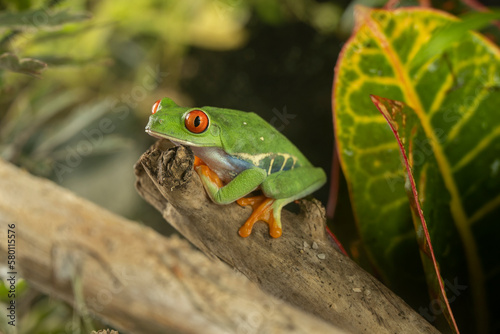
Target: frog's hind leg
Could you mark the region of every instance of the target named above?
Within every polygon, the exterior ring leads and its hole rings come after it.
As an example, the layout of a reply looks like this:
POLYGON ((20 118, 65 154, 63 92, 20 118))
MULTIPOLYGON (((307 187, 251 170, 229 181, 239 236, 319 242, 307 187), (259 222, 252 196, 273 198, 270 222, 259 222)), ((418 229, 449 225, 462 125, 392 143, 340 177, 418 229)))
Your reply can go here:
POLYGON ((240 228, 239 232, 240 236, 245 237, 250 236, 254 223, 260 220, 266 222, 269 226, 269 233, 273 238, 277 238, 282 235, 281 212, 283 206, 293 201, 308 195, 316 190, 326 182, 326 176, 322 168, 308 167, 300 167, 302 168, 275 173, 268 176, 261 185, 262 190, 264 195, 237 199, 238 204, 243 206, 252 205, 253 212, 244 225, 240 228))
POLYGON ((298 199, 302 198, 312 193, 321 187, 326 181, 326 174, 321 168, 313 167, 301 167, 299 168, 280 172, 269 175, 262 184, 261 187, 264 195, 277 199, 282 199, 286 201, 286 204, 298 199))

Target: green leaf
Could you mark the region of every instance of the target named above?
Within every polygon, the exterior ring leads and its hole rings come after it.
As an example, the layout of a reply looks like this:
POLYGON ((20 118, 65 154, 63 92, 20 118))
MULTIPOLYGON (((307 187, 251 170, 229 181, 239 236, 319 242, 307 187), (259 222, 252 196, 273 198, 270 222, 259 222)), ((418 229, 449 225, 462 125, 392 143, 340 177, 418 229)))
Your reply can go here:
POLYGON ((37 30, 44 27, 50 27, 57 26, 69 23, 78 22, 89 19, 91 16, 87 13, 75 13, 77 14, 70 13, 66 10, 62 10, 56 11, 48 9, 39 9, 37 10, 32 10, 20 12, 8 12, 0 13, 0 27, 6 27, 14 29, 20 29, 37 30))
POLYGON ((37 77, 42 73, 40 72, 47 67, 47 64, 41 61, 34 59, 30 58, 26 58, 20 59, 15 55, 11 53, 4 53, 0 55, 0 68, 37 77))
POLYGON ((422 189, 426 189, 427 174, 430 166, 436 171, 437 163, 432 154, 425 158, 425 164, 415 155, 423 153, 420 150, 421 145, 430 142, 415 111, 407 105, 401 102, 375 96, 371 96, 372 100, 387 121, 397 140, 401 153, 406 173, 406 189, 413 215, 413 220, 417 235, 417 239, 429 289, 433 299, 442 311, 455 334, 459 332, 447 297, 445 287, 435 255, 425 217, 427 212, 443 210, 439 201, 429 201, 423 196, 419 198, 415 175, 422 189), (421 209, 425 204, 426 210, 421 209))
MULTIPOLYGON (((500 326, 494 315, 500 314, 499 304, 495 301, 500 297, 500 246, 500 114, 500 50, 480 34, 464 29, 459 39, 454 38, 443 50, 422 60, 418 55, 435 35, 458 20, 448 14, 426 9, 370 10, 360 8, 357 29, 343 49, 337 64, 333 99, 336 135, 342 167, 347 180, 360 234, 377 272, 387 284, 409 299, 410 303, 432 322, 440 313, 431 302, 418 301, 408 290, 421 293, 416 266, 422 266, 415 237, 423 230, 413 231, 411 206, 405 191, 408 184, 402 167, 398 144, 385 121, 370 100, 371 94, 402 102, 417 114, 420 130, 413 152, 413 173, 434 249, 447 290, 450 303, 461 328, 472 330, 475 321, 477 333, 500 326), (454 282, 465 289, 459 291, 453 286, 454 282)), ((429 265, 424 262, 424 268, 429 276, 429 265)))
POLYGON ((111 99, 106 99, 95 102, 92 102, 88 104, 82 105, 72 111, 69 116, 57 124, 45 131, 47 137, 40 143, 36 147, 33 154, 38 157, 43 156, 54 150, 56 147, 65 143, 78 134, 86 127, 93 122, 100 118, 105 114, 111 111, 113 103, 111 99))
POLYGON ((478 30, 490 24, 494 20, 500 19, 500 11, 494 11, 490 12, 473 12, 462 16, 462 20, 454 22, 450 22, 439 29, 432 35, 430 40, 422 47, 412 61, 414 66, 420 66, 434 57, 442 53, 454 43, 458 43, 466 32, 470 30, 478 30))

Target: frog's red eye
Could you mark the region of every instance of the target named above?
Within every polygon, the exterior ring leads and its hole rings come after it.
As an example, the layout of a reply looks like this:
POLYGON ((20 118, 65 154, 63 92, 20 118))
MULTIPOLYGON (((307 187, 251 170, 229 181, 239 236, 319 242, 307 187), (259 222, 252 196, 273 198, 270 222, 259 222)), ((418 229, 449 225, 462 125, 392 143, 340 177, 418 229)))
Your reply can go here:
POLYGON ((156 113, 161 102, 161 98, 160 100, 157 100, 152 107, 152 114, 155 114, 156 113))
POLYGON ((186 115, 185 120, 185 125, 187 129, 191 132, 196 133, 201 133, 207 129, 209 122, 208 116, 203 111, 199 110, 192 110, 186 115))

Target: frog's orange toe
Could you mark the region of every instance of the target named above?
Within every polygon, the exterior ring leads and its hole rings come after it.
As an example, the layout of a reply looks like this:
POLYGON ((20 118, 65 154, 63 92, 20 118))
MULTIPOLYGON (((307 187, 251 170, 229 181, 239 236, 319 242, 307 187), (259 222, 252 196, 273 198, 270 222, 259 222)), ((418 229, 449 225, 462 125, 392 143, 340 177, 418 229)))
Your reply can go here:
POLYGON ((282 228, 276 224, 272 224, 274 225, 270 225, 270 235, 274 238, 279 238, 282 234, 282 228))
POLYGON ((237 203, 242 206, 246 206, 251 205, 253 209, 252 213, 245 223, 239 230, 239 235, 242 237, 247 237, 251 234, 253 226, 258 220, 266 222, 269 226, 270 231, 270 235, 274 238, 279 238, 282 234, 282 229, 276 221, 274 217, 272 204, 273 204, 275 200, 262 195, 260 196, 244 198, 237 199, 237 203))
POLYGON ((246 223, 242 226, 241 226, 238 232, 240 236, 244 238, 248 237, 251 233, 252 232, 253 224, 248 224, 246 223))

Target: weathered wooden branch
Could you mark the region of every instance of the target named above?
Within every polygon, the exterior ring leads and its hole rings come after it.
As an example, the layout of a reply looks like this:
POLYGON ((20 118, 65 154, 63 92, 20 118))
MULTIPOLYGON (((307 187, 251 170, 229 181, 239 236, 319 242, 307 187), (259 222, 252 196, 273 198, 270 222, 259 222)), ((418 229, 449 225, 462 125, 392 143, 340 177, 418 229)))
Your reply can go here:
POLYGON ((191 151, 183 147, 178 147, 168 150, 166 142, 160 141, 144 154, 136 166, 137 188, 140 194, 157 209, 163 213, 164 218, 192 243, 209 256, 218 258, 238 270, 269 293, 346 330, 355 333, 438 333, 435 329, 396 295, 346 257, 335 250, 325 232, 325 212, 318 200, 302 201, 300 214, 296 215, 284 210, 282 215, 283 227, 283 237, 272 239, 265 224, 256 224, 252 235, 245 239, 238 236, 237 231, 250 213, 250 209, 241 207, 234 203, 223 206, 215 204, 208 198, 196 173, 192 170, 193 158, 191 151))
MULTIPOLYGON (((36 177, 0 160, 0 247, 2 266, 7 264, 7 235, 9 229, 15 233, 15 265, 8 270, 16 272, 16 279, 23 277, 39 290, 75 305, 84 316, 96 316, 129 333, 344 333, 333 326, 263 292, 255 285, 223 263, 212 261, 178 237, 165 238, 151 229, 117 216, 79 197, 49 181, 36 177)), ((225 240, 218 240, 223 246, 225 240)))

